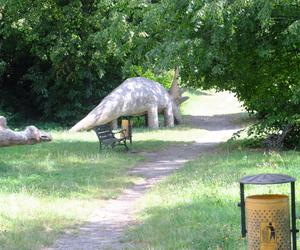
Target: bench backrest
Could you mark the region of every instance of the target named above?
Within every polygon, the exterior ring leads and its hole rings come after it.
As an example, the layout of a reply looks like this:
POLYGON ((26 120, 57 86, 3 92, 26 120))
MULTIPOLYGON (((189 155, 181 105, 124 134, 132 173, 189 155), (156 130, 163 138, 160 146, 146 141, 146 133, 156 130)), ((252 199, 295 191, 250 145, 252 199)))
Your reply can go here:
POLYGON ((96 133, 100 141, 103 141, 115 138, 115 137, 111 129, 110 125, 104 124, 106 125, 101 125, 94 128, 94 130, 96 133))

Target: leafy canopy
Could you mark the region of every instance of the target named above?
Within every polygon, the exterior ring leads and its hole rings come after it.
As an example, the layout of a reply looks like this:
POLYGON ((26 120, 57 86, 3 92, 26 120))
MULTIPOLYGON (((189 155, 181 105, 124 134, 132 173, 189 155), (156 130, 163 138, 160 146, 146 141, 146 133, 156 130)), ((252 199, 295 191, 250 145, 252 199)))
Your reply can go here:
POLYGON ((298 132, 300 120, 300 0, 252 0, 180 1, 163 0, 149 6, 140 27, 148 33, 139 49, 146 55, 148 65, 161 69, 168 69, 179 65, 181 69, 181 76, 186 86, 210 88, 233 91, 244 104, 248 111, 256 114, 263 119, 258 127, 260 133, 283 130, 288 126, 293 126, 294 133, 298 132))
MULTIPOLYGON (((182 84, 191 87, 213 88, 233 91, 249 111, 263 119, 258 127, 260 133, 273 131, 279 132, 292 125, 294 134, 299 130, 300 112, 300 0, 217 0, 213 1, 201 0, 194 1, 172 0, 122 0, 118 1, 42 0, 31 1, 27 0, 12 1, 2 0, 0 4, 0 95, 4 97, 0 104, 26 114, 33 113, 37 116, 55 120, 65 121, 77 119, 92 108, 102 98, 125 78, 138 72, 152 78, 158 73, 168 72, 178 66, 181 68, 182 84)), ((169 75, 158 78, 166 83, 170 79, 169 75)))
POLYGON ((0 7, 0 93, 2 97, 0 105, 8 107, 15 112, 31 118, 43 118, 48 120, 65 122, 77 119, 89 110, 123 80, 122 68, 125 59, 131 48, 130 42, 133 35, 130 29, 125 13, 137 7, 138 1, 131 1, 130 5, 125 1, 115 1, 103 0, 99 1, 61 0, 20 0, 16 1, 2 0, 0 7))

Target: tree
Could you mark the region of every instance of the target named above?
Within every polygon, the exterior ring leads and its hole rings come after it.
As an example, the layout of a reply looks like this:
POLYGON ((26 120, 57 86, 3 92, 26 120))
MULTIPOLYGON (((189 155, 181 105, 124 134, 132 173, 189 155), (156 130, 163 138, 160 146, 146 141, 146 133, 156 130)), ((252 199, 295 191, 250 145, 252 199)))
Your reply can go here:
POLYGON ((40 118, 67 123, 77 119, 89 110, 123 80, 122 72, 123 58, 126 53, 126 44, 129 44, 131 36, 122 12, 122 0, 117 4, 113 1, 106 0, 100 1, 36 0, 38 1, 23 0, 13 1, 3 0, 0 4, 0 93, 3 99, 2 107, 10 107, 12 112, 16 112, 30 118, 40 118))
POLYGON ((14 114, 20 114, 22 118, 40 119, 59 122, 65 125, 70 124, 81 117, 127 77, 136 76, 136 72, 152 79, 157 80, 169 87, 172 77, 169 73, 156 76, 150 70, 143 72, 137 61, 146 61, 141 57, 135 56, 132 52, 138 50, 141 40, 147 33, 140 31, 140 25, 143 19, 145 10, 153 4, 147 0, 124 0, 114 1, 106 0, 100 1, 90 0, 86 1, 78 0, 39 0, 35 1, 23 0, 14 1, 0 0, 0 95, 4 97, 0 102, 0 108, 14 114))
POLYGON ((292 135, 298 134, 300 117, 299 113, 300 107, 300 48, 300 2, 289 0, 258 0, 246 1, 242 0, 232 1, 228 0, 206 1, 178 1, 163 0, 149 6, 140 27, 147 31, 147 35, 140 44, 140 49, 146 56, 148 65, 153 65, 160 69, 169 69, 180 64, 182 81, 188 86, 194 87, 213 88, 233 91, 244 104, 248 111, 257 115, 262 119, 257 128, 259 133, 281 132, 287 129, 286 138, 292 135))
POLYGON ((0 95, 5 97, 0 105, 11 106, 16 111, 34 116, 63 121, 74 121, 89 110, 135 69, 156 73, 167 72, 180 66, 182 83, 190 87, 215 88, 219 90, 229 90, 234 92, 250 113, 256 114, 262 119, 257 128, 259 133, 274 132, 293 138, 298 134, 300 117, 299 113, 300 103, 299 65, 300 57, 300 0, 220 0, 212 1, 202 0, 194 1, 172 0, 134 0, 104 1, 56 0, 34 1, 24 0, 14 1, 2 0, 0 10, 0 95))

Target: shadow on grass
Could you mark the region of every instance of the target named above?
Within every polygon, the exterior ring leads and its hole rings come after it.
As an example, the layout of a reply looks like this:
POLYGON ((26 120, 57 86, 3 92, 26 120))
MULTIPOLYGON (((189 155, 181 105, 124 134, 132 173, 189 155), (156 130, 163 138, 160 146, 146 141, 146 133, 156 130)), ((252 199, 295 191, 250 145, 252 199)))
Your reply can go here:
POLYGON ((242 112, 240 113, 226 114, 222 115, 204 116, 198 116, 186 115, 183 117, 186 122, 191 125, 195 128, 204 129, 210 131, 219 131, 224 130, 239 129, 243 125, 250 124, 251 120, 246 112, 242 112))
POLYGON ((0 173, 5 173, 10 171, 11 170, 11 166, 8 164, 7 164, 2 161, 0 161, 0 173))
POLYGON ((205 116, 200 116, 184 115, 182 116, 183 120, 182 124, 176 126, 172 128, 166 127, 161 126, 159 130, 155 130, 144 127, 134 128, 133 133, 137 133, 161 131, 164 130, 179 131, 193 129, 203 129, 209 131, 217 131, 237 129, 248 125, 252 123, 254 118, 250 118, 247 112, 242 112, 238 113, 226 114, 221 115, 205 116))
POLYGON ((147 210, 147 219, 142 222, 144 223, 133 228, 126 235, 124 240, 127 242, 136 242, 133 248, 128 247, 128 249, 222 249, 239 250, 246 249, 245 240, 241 239, 240 230, 240 216, 238 208, 236 206, 237 201, 229 200, 225 201, 218 198, 210 198, 205 200, 201 198, 188 204, 183 204, 173 207, 153 207, 147 210))
MULTIPOLYGON (((124 187, 132 185, 135 178, 126 172, 143 158, 137 154, 132 154, 120 146, 113 150, 104 150, 99 152, 99 142, 65 141, 58 141, 52 143, 11 147, 1 149, 0 154, 0 193, 17 193, 25 191, 30 194, 45 197, 68 197, 91 198, 102 198, 106 199, 116 197, 124 187)), ((164 145, 169 145, 179 142, 147 141, 133 142, 132 150, 136 152, 150 150, 154 148, 158 149, 164 145)))

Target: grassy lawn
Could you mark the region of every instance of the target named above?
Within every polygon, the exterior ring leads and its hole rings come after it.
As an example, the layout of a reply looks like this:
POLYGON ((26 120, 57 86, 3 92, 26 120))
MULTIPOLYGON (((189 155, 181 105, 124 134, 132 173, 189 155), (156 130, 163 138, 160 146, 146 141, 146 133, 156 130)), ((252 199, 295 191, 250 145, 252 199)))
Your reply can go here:
MULTIPOLYGON (((139 215, 139 224, 133 227, 128 231, 124 240, 134 246, 128 249, 153 249, 157 250, 178 249, 215 249, 238 250, 246 249, 246 243, 240 234, 240 210, 237 206, 239 199, 239 179, 246 175, 262 173, 282 173, 297 177, 300 173, 300 153, 293 151, 277 153, 275 152, 267 153, 251 150, 241 149, 228 143, 220 147, 218 152, 200 157, 194 161, 187 163, 186 167, 169 177, 147 194, 140 204, 142 211, 139 215)), ((246 195, 261 193, 281 193, 289 194, 289 184, 271 186, 247 186, 246 195)), ((296 197, 300 202, 300 191, 296 197)), ((296 190, 299 190, 300 185, 298 181, 296 190)))
MULTIPOLYGON (((187 123, 173 128, 162 128, 158 130, 140 129, 135 129, 133 135, 132 153, 125 153, 121 146, 118 150, 98 152, 98 137, 92 132, 76 133, 72 134, 62 130, 51 131, 53 136, 53 142, 34 145, 0 148, 0 249, 32 250, 51 245, 62 231, 76 228, 78 224, 82 223, 97 206, 101 205, 101 200, 115 198, 127 187, 138 181, 138 177, 129 176, 126 171, 143 159, 137 152, 158 150, 176 143, 191 143, 197 138, 205 136, 208 131, 191 127, 187 123)), ((183 107, 183 115, 197 115, 198 109, 195 101, 208 112, 211 107, 201 100, 211 93, 189 93, 190 98, 183 107)), ((226 108, 231 112, 231 105, 226 108)))
MULTIPOLYGON (((53 142, 35 145, 1 148, 0 157, 0 249, 38 249, 42 246, 51 244, 60 232, 67 227, 73 226, 84 221, 94 208, 100 205, 98 200, 116 198, 124 188, 133 184, 138 178, 127 175, 127 170, 143 159, 139 155, 124 152, 123 147, 113 151, 98 152, 98 142, 95 134, 91 132, 71 134, 63 131, 52 132, 54 138, 53 142)), ((140 151, 156 150, 172 143, 168 138, 172 138, 169 134, 175 134, 175 129, 164 129, 160 131, 149 131, 145 129, 136 132, 134 137, 133 150, 140 151), (164 139, 162 134, 167 135, 164 139)))
MULTIPOLYGON (((0 148, 0 249, 32 250, 39 249, 43 246, 52 244, 54 240, 64 229, 76 226, 84 221, 87 217, 103 200, 117 197, 123 189, 135 183, 139 178, 127 175, 128 170, 144 158, 135 153, 126 153, 122 146, 113 151, 109 150, 98 153, 98 141, 96 135, 92 132, 77 133, 71 134, 65 131, 53 131, 53 142, 34 145, 0 148)), ((131 148, 133 152, 151 151, 160 149, 182 141, 189 142, 192 138, 185 137, 187 131, 184 125, 179 127, 159 130, 138 129, 134 131, 133 144, 131 148), (178 135, 183 131, 183 136, 178 135)))
POLYGON ((95 207, 99 205, 99 199, 115 198, 126 186, 132 185, 136 179, 126 174, 128 169, 142 159, 135 155, 126 154, 120 151, 98 153, 98 143, 96 138, 92 133, 72 134, 65 132, 53 132, 54 139, 53 143, 48 143, 30 146, 21 146, 1 148, 0 153, 0 249, 37 249, 52 242, 59 232, 64 228, 75 225, 84 220, 95 207))

